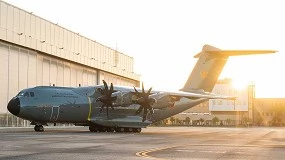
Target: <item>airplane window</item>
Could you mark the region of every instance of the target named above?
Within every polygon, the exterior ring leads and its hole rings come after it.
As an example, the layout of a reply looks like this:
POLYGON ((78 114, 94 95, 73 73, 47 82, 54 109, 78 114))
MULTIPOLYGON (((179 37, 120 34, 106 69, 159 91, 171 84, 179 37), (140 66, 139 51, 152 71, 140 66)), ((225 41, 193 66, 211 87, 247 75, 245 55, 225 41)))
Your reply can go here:
POLYGON ((24 97, 29 97, 29 93, 27 92, 25 92, 24 95, 24 97))
POLYGON ((34 92, 30 92, 30 96, 33 97, 34 97, 34 92))

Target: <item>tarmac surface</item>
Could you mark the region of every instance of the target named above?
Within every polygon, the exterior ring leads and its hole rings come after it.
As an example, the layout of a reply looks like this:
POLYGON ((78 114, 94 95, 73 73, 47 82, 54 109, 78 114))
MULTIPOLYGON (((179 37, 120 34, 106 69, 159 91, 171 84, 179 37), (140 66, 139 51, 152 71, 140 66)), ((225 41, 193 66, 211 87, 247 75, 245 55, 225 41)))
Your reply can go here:
POLYGON ((17 159, 26 160, 37 160, 41 159, 48 160, 86 160, 90 159, 101 160, 108 160, 121 159, 125 160, 172 159, 238 159, 253 159, 257 160, 268 159, 285 159, 285 128, 269 128, 265 127, 257 128, 229 128, 207 127, 150 127, 143 129, 141 133, 90 133, 87 127, 55 128, 50 128, 46 127, 44 132, 34 132, 32 128, 0 128, 0 159, 11 160, 17 159))

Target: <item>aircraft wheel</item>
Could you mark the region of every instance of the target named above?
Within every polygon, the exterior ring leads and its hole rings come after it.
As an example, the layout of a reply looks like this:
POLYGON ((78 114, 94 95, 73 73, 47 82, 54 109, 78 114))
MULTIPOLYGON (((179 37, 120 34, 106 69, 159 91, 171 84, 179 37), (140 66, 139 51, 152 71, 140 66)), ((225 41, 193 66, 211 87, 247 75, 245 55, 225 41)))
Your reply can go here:
POLYGON ((125 129, 122 127, 117 127, 115 130, 115 131, 121 133, 122 131, 123 133, 125 129))
POLYGON ((127 132, 133 132, 133 128, 125 128, 124 131, 127 132))
POLYGON ((43 132, 44 131, 44 127, 41 125, 39 125, 39 132, 43 132))
POLYGON ((99 130, 94 126, 89 126, 89 131, 92 132, 97 132, 99 130))
POLYGON ((141 132, 141 128, 134 128, 134 132, 139 133, 141 132))
POLYGON ((34 129, 36 132, 39 132, 39 127, 40 126, 36 125, 35 124, 34 129))
POLYGON ((34 130, 37 132, 43 132, 44 131, 44 127, 41 125, 35 125, 34 130))
POLYGON ((107 132, 114 132, 115 128, 113 127, 108 127, 107 130, 107 132))
POLYGON ((100 132, 106 132, 107 131, 107 127, 101 126, 99 129, 100 132))

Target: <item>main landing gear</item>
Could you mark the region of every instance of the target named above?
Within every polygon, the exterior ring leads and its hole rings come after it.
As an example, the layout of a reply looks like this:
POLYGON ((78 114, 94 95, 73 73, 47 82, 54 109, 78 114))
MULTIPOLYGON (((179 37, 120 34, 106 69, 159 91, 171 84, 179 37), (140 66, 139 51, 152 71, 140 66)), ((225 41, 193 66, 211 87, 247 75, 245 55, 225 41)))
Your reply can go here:
POLYGON ((34 130, 37 132, 43 132, 44 131, 44 127, 41 125, 35 125, 34 130))
POLYGON ((139 133, 141 132, 141 128, 137 128, 121 127, 114 127, 98 126, 94 126, 93 125, 89 126, 90 133, 91 132, 115 132, 113 131, 120 133, 124 133, 122 132, 129 133, 139 133))

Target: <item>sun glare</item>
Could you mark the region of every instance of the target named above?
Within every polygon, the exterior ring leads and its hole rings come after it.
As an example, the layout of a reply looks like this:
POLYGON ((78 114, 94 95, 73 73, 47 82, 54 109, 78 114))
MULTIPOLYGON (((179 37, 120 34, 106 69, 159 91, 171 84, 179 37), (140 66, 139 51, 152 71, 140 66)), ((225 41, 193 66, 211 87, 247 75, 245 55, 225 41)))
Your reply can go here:
POLYGON ((232 82, 232 86, 236 89, 242 89, 246 88, 249 84, 251 82, 245 81, 247 80, 237 79, 233 79, 232 82))

